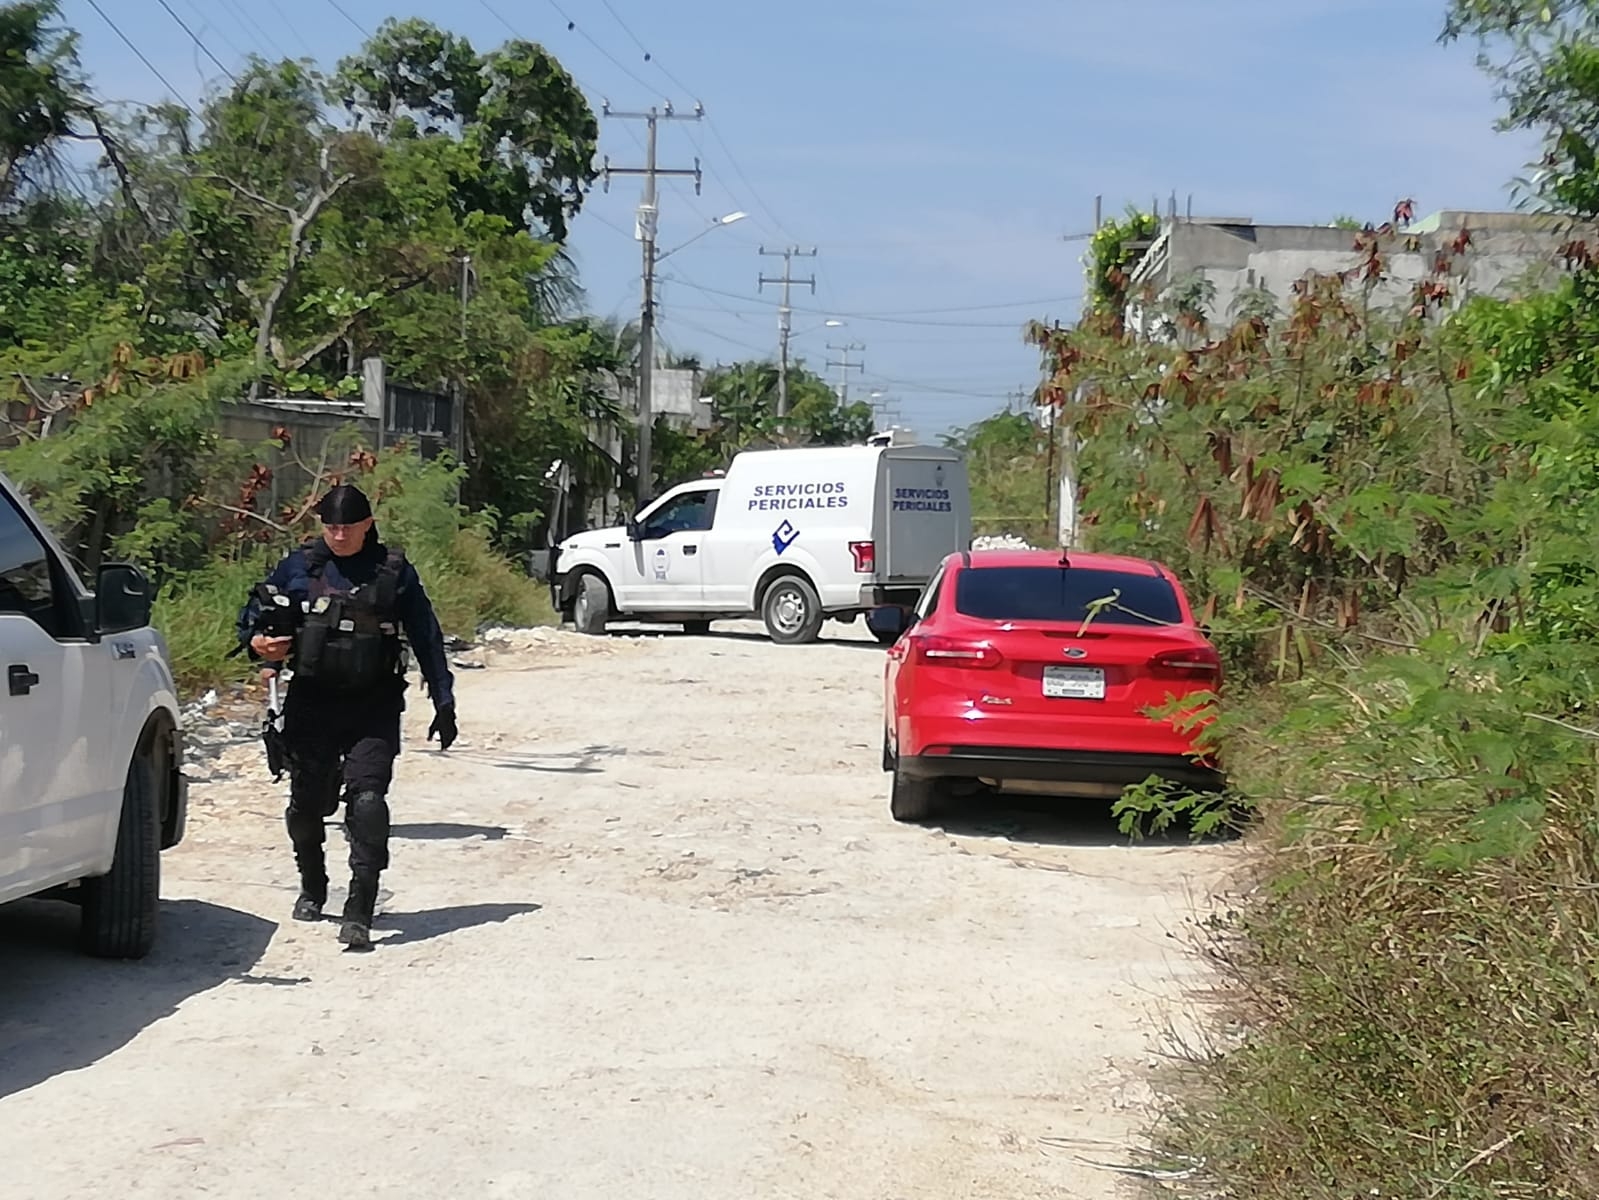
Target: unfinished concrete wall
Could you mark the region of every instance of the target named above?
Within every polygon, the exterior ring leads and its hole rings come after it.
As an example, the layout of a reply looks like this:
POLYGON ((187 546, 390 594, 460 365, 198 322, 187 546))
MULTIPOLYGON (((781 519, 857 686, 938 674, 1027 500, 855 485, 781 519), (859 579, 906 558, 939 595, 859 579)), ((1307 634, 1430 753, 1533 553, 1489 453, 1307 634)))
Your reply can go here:
POLYGON ((375 450, 381 445, 379 422, 365 415, 360 405, 316 412, 283 406, 283 402, 239 402, 222 407, 219 421, 220 433, 256 451, 259 460, 273 471, 272 481, 256 507, 264 514, 275 513, 287 505, 299 502, 316 483, 318 470, 337 469, 356 448, 375 450), (279 443, 279 433, 287 433, 287 447, 279 443))
MULTIPOLYGON (((1203 277, 1214 291, 1205 313, 1212 322, 1226 322, 1235 315, 1240 296, 1261 289, 1271 294, 1281 312, 1290 306, 1294 285, 1309 274, 1330 275, 1358 268, 1364 257, 1355 248, 1356 231, 1320 226, 1256 225, 1240 219, 1167 222, 1132 272, 1132 291, 1138 296, 1151 287, 1158 297, 1185 280, 1203 277)), ((1445 210, 1416 223, 1383 247, 1388 278, 1374 291, 1374 300, 1383 306, 1410 302, 1414 285, 1430 275, 1438 255, 1447 252, 1463 227, 1471 232, 1471 246, 1457 259, 1452 291, 1456 304, 1476 295, 1508 296, 1522 287, 1546 287, 1560 274, 1559 249, 1573 234, 1555 223, 1517 214, 1470 213, 1445 210)), ((1156 337, 1153 315, 1136 301, 1128 310, 1129 325, 1156 337)))

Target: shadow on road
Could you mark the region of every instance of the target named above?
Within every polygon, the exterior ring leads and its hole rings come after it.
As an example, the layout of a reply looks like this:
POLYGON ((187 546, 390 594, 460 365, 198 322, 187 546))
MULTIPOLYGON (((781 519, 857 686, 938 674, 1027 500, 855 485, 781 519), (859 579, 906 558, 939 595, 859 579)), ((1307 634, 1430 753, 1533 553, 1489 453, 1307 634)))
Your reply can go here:
POLYGON ((157 944, 147 958, 134 962, 99 960, 80 955, 74 946, 80 916, 74 906, 58 902, 24 901, 0 907, 0 1037, 0 1099, 64 1073, 86 1067, 121 1048, 149 1026, 171 1015, 183 1001, 233 979, 284 985, 300 981, 248 976, 278 927, 274 922, 220 905, 189 899, 163 902, 157 944))
POLYGON ((444 822, 397 824, 391 827, 391 837, 412 840, 450 840, 480 837, 490 841, 503 840, 509 831, 503 826, 489 826, 444 822))
POLYGON ((954 801, 935 822, 951 836, 985 838, 1003 836, 1014 842, 1071 847, 1104 847, 1121 846, 1162 848, 1176 846, 1219 844, 1236 839, 1237 833, 1223 832, 1195 840, 1185 822, 1176 824, 1161 832, 1133 839, 1120 831, 1118 819, 1112 815, 1112 801, 1043 798, 1023 800, 1008 796, 1001 802, 979 796, 954 801))
POLYGON ((424 941, 478 926, 505 922, 517 916, 538 911, 543 907, 536 903, 484 903, 443 908, 417 912, 384 912, 379 914, 374 923, 375 935, 392 929, 399 931, 374 940, 380 948, 424 941))

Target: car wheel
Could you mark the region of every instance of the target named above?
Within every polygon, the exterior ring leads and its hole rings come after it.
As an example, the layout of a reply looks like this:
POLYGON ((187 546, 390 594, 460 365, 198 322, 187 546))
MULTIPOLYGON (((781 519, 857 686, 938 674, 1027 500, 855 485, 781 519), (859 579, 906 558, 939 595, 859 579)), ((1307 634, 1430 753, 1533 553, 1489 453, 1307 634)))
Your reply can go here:
POLYGON ((697 636, 704 636, 710 633, 711 627, 711 622, 707 620, 682 621, 683 630, 687 634, 697 636))
POLYGON ((580 578, 573 608, 573 623, 578 632, 591 635, 604 635, 610 615, 611 601, 610 590, 604 580, 593 574, 586 573, 580 578))
POLYGON ((939 779, 920 779, 908 777, 896 763, 892 768, 890 804, 891 814, 894 820, 905 823, 917 823, 927 820, 936 814, 944 794, 939 779))
POLYGON ((162 738, 137 751, 126 776, 112 868, 106 875, 85 880, 82 886, 82 912, 79 942, 83 952, 97 957, 135 959, 144 957, 153 946, 159 905, 160 875, 160 814, 158 776, 162 738))
POLYGON ((766 592, 762 604, 762 617, 770 639, 778 644, 797 644, 813 642, 817 638, 824 616, 817 593, 807 580, 798 576, 783 576, 773 582, 766 592))

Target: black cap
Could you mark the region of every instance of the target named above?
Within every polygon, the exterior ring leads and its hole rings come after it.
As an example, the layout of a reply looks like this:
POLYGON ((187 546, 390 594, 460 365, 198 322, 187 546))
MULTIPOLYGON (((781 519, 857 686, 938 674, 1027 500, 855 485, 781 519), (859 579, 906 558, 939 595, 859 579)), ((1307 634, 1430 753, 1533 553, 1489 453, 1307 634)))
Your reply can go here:
POLYGON ((353 485, 343 484, 330 489, 317 504, 316 513, 325 524, 352 525, 372 517, 373 513, 369 500, 361 490, 353 485))

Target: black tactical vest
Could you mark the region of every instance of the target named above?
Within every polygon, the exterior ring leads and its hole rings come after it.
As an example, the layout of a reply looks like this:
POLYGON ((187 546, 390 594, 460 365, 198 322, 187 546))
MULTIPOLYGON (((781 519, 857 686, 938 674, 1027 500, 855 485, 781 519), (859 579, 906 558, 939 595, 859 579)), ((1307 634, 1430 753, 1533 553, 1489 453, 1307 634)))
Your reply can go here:
POLYGON ((403 550, 390 547, 374 579, 349 591, 336 590, 327 583, 323 573, 332 553, 321 540, 305 547, 310 585, 306 612, 295 642, 294 670, 296 677, 333 691, 356 692, 397 685, 405 676, 405 650, 400 636, 397 601, 399 582, 405 562, 403 550))

